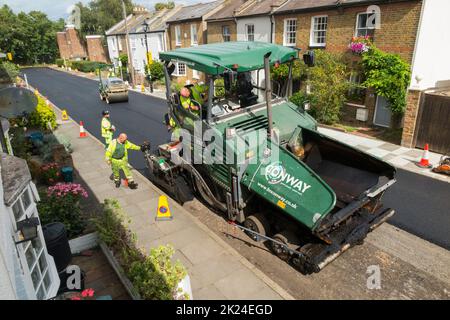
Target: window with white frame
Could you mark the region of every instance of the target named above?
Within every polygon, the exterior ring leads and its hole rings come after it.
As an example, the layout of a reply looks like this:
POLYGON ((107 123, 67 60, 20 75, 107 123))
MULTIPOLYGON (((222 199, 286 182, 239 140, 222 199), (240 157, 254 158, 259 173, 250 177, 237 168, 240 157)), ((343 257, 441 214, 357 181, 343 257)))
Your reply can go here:
MULTIPOLYGON (((59 287, 58 276, 55 265, 46 251, 45 242, 43 235, 41 226, 38 226, 38 235, 35 239, 21 243, 16 246, 21 263, 28 285, 35 293, 36 299, 40 300, 49 299, 55 295, 59 287)), ((27 187, 12 205, 12 214, 11 218, 14 230, 17 230, 17 222, 26 219, 24 218, 38 217, 35 201, 37 196, 33 196, 31 189, 27 187)))
POLYGON ((254 41, 254 33, 255 29, 254 28, 254 24, 247 24, 245 25, 246 35, 246 40, 249 41, 254 41))
POLYGON ((316 47, 321 46, 319 47, 324 47, 326 44, 326 37, 327 27, 328 17, 326 16, 314 16, 316 17, 312 17, 311 25, 310 46, 316 47))
POLYGON ((191 24, 190 28, 191 34, 191 45, 198 45, 198 41, 197 26, 196 24, 191 24))
POLYGON ((223 26, 222 29, 222 34, 223 40, 224 42, 228 42, 231 41, 231 37, 230 28, 229 26, 223 26))
POLYGON ((116 38, 118 45, 119 52, 120 51, 122 51, 122 42, 120 38, 116 38))
POLYGON ((285 19, 284 22, 284 28, 283 45, 286 46, 295 46, 296 44, 297 21, 297 20, 298 19, 285 19))
POLYGON ((175 43, 177 46, 181 46, 181 29, 179 25, 178 25, 176 26, 175 27, 175 43))
POLYGON ((178 62, 176 63, 176 67, 173 74, 176 76, 186 76, 186 65, 184 63, 178 62))
POLYGON ((363 95, 364 97, 365 90, 363 86, 362 87, 363 78, 362 73, 358 71, 354 70, 353 69, 350 73, 349 80, 350 85, 349 89, 347 93, 350 100, 361 99, 363 95))
MULTIPOLYGON (((374 35, 375 28, 369 23, 372 19, 376 19, 376 14, 374 13, 360 13, 357 15, 356 24, 355 35, 356 37, 367 36, 373 37, 374 35)), ((375 24, 375 20, 373 20, 374 25, 375 24)))
POLYGON ((136 40, 135 38, 131 38, 130 41, 131 49, 132 51, 136 51, 136 40))

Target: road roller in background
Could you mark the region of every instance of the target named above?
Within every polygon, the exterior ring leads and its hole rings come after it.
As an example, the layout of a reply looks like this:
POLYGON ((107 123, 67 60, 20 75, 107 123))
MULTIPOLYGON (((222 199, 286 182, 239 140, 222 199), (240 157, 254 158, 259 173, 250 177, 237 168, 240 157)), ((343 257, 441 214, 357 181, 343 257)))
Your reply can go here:
POLYGON ((109 77, 105 79, 102 79, 100 71, 99 94, 101 100, 105 100, 109 104, 115 102, 128 102, 128 86, 122 79, 115 77, 109 77))

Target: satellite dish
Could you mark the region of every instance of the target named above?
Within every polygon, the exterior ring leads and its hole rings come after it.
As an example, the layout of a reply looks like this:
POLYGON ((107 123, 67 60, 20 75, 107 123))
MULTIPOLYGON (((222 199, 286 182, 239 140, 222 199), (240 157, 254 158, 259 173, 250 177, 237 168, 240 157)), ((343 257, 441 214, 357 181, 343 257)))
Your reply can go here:
POLYGON ((10 87, 0 89, 0 116, 6 118, 14 118, 20 116, 24 113, 31 113, 36 107, 38 102, 35 94, 31 91, 25 88, 10 87))

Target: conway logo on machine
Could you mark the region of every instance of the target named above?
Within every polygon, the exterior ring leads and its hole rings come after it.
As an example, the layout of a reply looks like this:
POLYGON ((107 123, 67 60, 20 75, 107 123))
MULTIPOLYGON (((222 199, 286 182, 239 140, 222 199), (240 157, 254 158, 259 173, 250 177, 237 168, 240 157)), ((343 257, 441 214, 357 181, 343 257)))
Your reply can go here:
POLYGON ((273 185, 280 184, 280 183, 289 188, 293 190, 302 194, 310 188, 311 186, 300 179, 288 173, 282 165, 282 163, 278 161, 271 164, 266 167, 265 173, 265 177, 269 184, 273 185))

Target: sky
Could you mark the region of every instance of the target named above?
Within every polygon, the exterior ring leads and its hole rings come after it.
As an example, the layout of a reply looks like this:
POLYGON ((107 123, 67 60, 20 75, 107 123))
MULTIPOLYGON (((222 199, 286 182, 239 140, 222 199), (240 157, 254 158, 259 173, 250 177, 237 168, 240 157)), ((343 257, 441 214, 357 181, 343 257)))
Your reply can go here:
MULTIPOLYGON (((50 19, 55 20, 61 18, 65 19, 68 15, 66 11, 72 5, 79 2, 86 3, 90 2, 92 0, 0 0, 0 6, 6 4, 16 13, 21 11, 28 12, 34 10, 41 11, 47 14, 50 19)), ((143 5, 149 8, 153 8, 155 3, 160 2, 164 2, 164 0, 133 0, 133 3, 143 5)), ((189 4, 201 2, 208 2, 212 0, 175 0, 176 3, 185 4, 189 4)))

